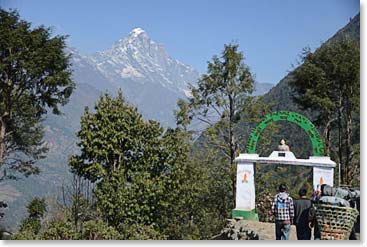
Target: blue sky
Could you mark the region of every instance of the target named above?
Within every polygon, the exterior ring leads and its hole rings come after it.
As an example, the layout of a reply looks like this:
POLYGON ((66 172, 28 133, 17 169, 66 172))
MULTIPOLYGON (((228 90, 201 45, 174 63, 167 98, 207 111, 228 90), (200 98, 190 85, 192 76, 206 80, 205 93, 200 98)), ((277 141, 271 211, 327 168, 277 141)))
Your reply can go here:
POLYGON ((353 0, 211 0, 183 0, 179 1, 159 0, 119 0, 92 1, 82 0, 66 0, 58 1, 36 0, 29 1, 23 0, 0 0, 0 4, 6 8, 17 8, 22 18, 36 25, 52 26, 54 34, 69 34, 68 44, 85 53, 91 53, 109 48, 115 41, 126 36, 133 28, 138 27, 144 28, 152 39, 164 45, 171 56, 194 67, 201 73, 205 73, 207 61, 222 51, 224 45, 233 42, 238 43, 246 58, 245 63, 249 65, 258 82, 278 83, 292 68, 292 64, 296 64, 297 58, 303 47, 309 46, 313 49, 329 38, 359 12, 359 0, 353 0))

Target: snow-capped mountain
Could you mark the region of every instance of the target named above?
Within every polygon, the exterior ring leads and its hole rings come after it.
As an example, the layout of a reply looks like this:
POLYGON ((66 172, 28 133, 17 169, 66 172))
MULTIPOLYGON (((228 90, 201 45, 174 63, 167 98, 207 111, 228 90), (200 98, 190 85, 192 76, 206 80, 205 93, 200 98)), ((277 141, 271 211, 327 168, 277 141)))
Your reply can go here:
MULTIPOLYGON (((71 54, 73 67, 73 76, 77 84, 88 84, 101 91, 107 90, 111 93, 117 92, 118 88, 122 89, 124 95, 129 102, 137 106, 145 118, 158 120, 165 125, 174 125, 174 117, 173 112, 176 106, 178 99, 189 96, 187 88, 188 83, 196 84, 199 78, 199 73, 193 68, 171 57, 166 51, 163 45, 151 39, 147 33, 141 28, 134 28, 126 37, 119 40, 110 48, 90 55, 83 55, 76 50, 69 48, 67 52, 71 54)), ((256 90, 252 95, 257 95, 265 93, 271 88, 272 84, 255 83, 256 90)))
POLYGON ((117 92, 118 88, 122 89, 124 95, 129 102, 137 106, 145 118, 154 119, 159 121, 166 125, 174 125, 174 118, 173 111, 176 105, 178 98, 182 98, 186 97, 188 83, 196 83, 199 77, 199 73, 195 71, 192 67, 184 64, 168 55, 163 45, 152 40, 142 28, 134 28, 126 37, 119 40, 109 49, 90 55, 83 55, 76 50, 70 48, 66 51, 71 54, 73 67, 73 77, 77 84, 83 83, 88 84, 101 91, 107 90, 112 93, 117 92))
POLYGON ((146 31, 141 28, 135 28, 130 32, 126 38, 121 39, 114 44, 111 48, 93 55, 90 58, 100 72, 117 86, 121 86, 121 81, 128 79, 141 84, 158 84, 174 92, 185 92, 188 82, 195 83, 200 75, 191 67, 169 56, 166 51, 163 45, 151 40, 146 31))

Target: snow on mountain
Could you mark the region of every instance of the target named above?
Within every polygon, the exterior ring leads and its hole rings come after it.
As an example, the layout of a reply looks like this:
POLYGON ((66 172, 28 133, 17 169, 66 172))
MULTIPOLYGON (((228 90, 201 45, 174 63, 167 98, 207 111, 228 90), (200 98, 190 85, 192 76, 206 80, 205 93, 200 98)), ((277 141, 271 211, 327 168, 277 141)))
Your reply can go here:
POLYGON ((146 31, 141 28, 135 28, 129 33, 127 37, 119 40, 109 49, 92 55, 90 59, 95 65, 97 70, 117 86, 124 84, 121 80, 129 79, 137 83, 144 84, 150 83, 153 84, 158 84, 176 93, 183 93, 187 88, 187 82, 195 83, 200 75, 191 67, 182 63, 168 55, 163 45, 151 40, 146 31))
MULTIPOLYGON (((119 40, 110 48, 100 52, 90 55, 82 55, 76 50, 68 47, 67 52, 71 54, 73 67, 73 76, 78 85, 80 83, 88 84, 101 91, 117 92, 118 88, 121 88, 126 99, 132 104, 136 105, 145 118, 158 120, 165 125, 171 126, 175 124, 173 112, 179 98, 192 97, 187 86, 189 82, 195 85, 199 78, 199 73, 193 68, 171 57, 166 51, 163 45, 158 43, 150 38, 146 31, 141 28, 134 28, 126 37, 119 40)), ((262 94, 268 90, 269 86, 264 88, 261 83, 256 85, 256 91, 253 95, 262 94)))
POLYGON ((145 29, 144 31, 143 29, 138 27, 138 28, 133 29, 131 32, 131 34, 135 36, 136 38, 139 34, 144 33, 145 33, 145 29))
POLYGON ((107 91, 113 94, 117 92, 118 88, 122 89, 124 95, 128 102, 138 107, 138 108, 146 119, 154 119, 159 121, 166 126, 173 126, 175 123, 173 112, 176 106, 178 99, 187 97, 188 90, 187 85, 189 83, 195 84, 199 78, 199 74, 191 67, 169 56, 163 45, 151 40, 146 31, 141 28, 134 28, 126 37, 119 40, 109 49, 90 55, 83 55, 73 48, 67 48, 66 53, 70 54, 72 63, 73 77, 76 82, 78 89, 78 84, 87 84, 92 86, 102 92, 107 91))

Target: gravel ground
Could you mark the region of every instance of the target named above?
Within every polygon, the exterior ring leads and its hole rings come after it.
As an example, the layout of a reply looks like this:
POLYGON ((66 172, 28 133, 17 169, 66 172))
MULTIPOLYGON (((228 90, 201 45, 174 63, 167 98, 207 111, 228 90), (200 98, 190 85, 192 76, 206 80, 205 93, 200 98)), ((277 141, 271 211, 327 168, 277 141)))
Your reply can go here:
MULTIPOLYGON (((253 221, 241 220, 244 224, 248 225, 250 229, 252 229, 260 236, 261 240, 275 240, 275 224, 273 223, 266 223, 253 221)), ((290 236, 290 240, 297 240, 296 233, 296 229, 294 225, 292 225, 291 228, 290 236)))

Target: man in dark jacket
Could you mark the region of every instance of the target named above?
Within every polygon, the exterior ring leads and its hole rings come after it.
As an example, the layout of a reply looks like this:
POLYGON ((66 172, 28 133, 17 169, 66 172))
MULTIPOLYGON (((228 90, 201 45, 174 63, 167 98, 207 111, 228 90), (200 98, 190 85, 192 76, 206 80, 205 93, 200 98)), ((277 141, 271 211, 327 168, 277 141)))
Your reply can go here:
POLYGON ((306 197, 307 191, 304 187, 299 190, 299 194, 300 198, 295 200, 294 201, 294 224, 296 225, 297 237, 298 240, 310 240, 311 238, 311 229, 309 226, 309 211, 311 207, 311 200, 306 197))
POLYGON ((276 240, 288 240, 289 238, 290 231, 294 216, 294 209, 293 200, 286 192, 286 185, 282 183, 279 187, 279 193, 274 198, 272 205, 272 212, 275 217, 275 222, 276 240))
POLYGON ((319 192, 315 191, 314 190, 311 202, 314 205, 310 207, 309 214, 309 226, 310 228, 314 228, 314 240, 320 240, 321 238, 321 234, 320 229, 317 222, 316 216, 316 212, 314 206, 315 205, 319 203, 320 198, 321 194, 319 192))

